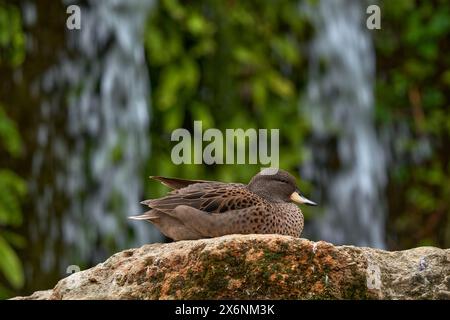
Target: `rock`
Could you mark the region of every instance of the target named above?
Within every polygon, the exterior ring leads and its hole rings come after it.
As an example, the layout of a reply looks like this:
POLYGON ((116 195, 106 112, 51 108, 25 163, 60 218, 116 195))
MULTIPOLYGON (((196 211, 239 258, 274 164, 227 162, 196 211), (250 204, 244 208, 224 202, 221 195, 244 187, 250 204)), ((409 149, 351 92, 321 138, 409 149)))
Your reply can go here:
POLYGON ((51 290, 37 292, 30 296, 14 299, 450 299, 450 251, 432 247, 421 247, 404 251, 392 252, 375 249, 350 246, 337 246, 324 242, 312 242, 304 239, 275 235, 231 235, 217 238, 161 244, 146 245, 140 248, 126 250, 113 255, 107 260, 90 269, 73 274, 62 280, 51 290))

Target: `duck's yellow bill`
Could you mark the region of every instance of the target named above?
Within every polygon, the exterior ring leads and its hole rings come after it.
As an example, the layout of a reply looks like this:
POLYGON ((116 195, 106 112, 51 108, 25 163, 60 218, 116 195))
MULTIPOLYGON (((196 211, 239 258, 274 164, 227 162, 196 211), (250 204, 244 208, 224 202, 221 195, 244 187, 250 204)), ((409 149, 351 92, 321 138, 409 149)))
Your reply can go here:
POLYGON ((296 203, 300 204, 304 204, 313 206, 317 206, 318 205, 314 202, 308 199, 303 196, 302 196, 297 192, 293 192, 290 197, 291 200, 296 203))

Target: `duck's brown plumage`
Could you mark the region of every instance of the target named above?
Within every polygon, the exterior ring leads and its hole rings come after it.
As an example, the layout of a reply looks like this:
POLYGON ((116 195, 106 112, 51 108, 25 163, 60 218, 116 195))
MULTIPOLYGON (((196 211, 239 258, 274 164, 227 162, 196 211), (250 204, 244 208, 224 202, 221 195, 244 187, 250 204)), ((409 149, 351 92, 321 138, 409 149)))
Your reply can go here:
POLYGON ((166 236, 175 240, 182 240, 214 237, 229 234, 274 233, 295 236, 300 236, 303 228, 303 216, 301 211, 294 203, 290 202, 289 196, 296 190, 294 177, 284 171, 281 170, 274 176, 256 175, 248 185, 237 183, 228 183, 200 180, 189 180, 156 176, 152 178, 174 189, 166 197, 141 202, 151 208, 143 215, 131 218, 139 220, 147 220, 153 223, 166 236))

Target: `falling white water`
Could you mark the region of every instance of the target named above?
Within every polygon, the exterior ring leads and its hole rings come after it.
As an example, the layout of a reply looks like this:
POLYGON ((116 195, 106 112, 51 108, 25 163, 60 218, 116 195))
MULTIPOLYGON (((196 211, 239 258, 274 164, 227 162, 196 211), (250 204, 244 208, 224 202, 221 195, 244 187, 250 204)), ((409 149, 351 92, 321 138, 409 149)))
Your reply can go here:
POLYGON ((381 195, 386 182, 386 164, 384 152, 377 137, 373 119, 374 106, 373 95, 375 71, 375 63, 374 50, 370 32, 366 28, 365 2, 357 0, 322 0, 315 4, 306 4, 303 8, 309 16, 315 29, 315 35, 309 49, 309 78, 307 90, 307 98, 304 102, 305 116, 312 121, 312 137, 308 146, 310 156, 302 173, 304 178, 313 181, 314 185, 322 185, 321 196, 323 213, 313 222, 311 234, 315 237, 338 244, 348 244, 385 248, 385 210, 381 195))
POLYGON ((112 250, 131 245, 160 240, 160 235, 147 225, 127 222, 127 216, 143 212, 139 203, 143 194, 142 186, 144 169, 149 150, 149 119, 150 85, 148 77, 143 44, 143 35, 145 20, 153 2, 137 0, 110 0, 106 1, 89 1, 87 6, 81 6, 81 30, 67 30, 67 45, 73 53, 62 56, 60 63, 49 71, 42 80, 42 87, 51 97, 42 107, 42 123, 37 137, 40 147, 33 160, 33 173, 38 177, 49 156, 49 149, 58 164, 54 169, 56 178, 54 182, 35 192, 39 193, 37 212, 42 223, 36 232, 46 232, 47 236, 42 261, 44 271, 54 262, 55 242, 62 241, 66 250, 61 268, 82 261, 97 261, 110 254, 112 250), (53 206, 58 194, 67 199, 68 205, 61 214, 60 222, 55 221, 57 215, 53 206), (51 130, 64 132, 56 137, 51 130), (65 120, 57 124, 61 117, 65 120))

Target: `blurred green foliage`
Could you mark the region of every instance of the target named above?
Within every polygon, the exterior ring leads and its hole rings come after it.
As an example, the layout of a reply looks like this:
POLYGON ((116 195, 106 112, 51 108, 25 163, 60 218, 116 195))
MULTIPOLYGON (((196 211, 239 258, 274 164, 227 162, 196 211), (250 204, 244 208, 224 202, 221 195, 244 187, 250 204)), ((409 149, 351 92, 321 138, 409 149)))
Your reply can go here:
POLYGON ((19 66, 24 61, 25 55, 25 37, 22 31, 22 26, 20 12, 18 8, 12 5, 8 5, 1 1, 0 2, 0 66, 5 65, 15 67, 19 66))
POLYGON ((380 126, 386 125, 399 129, 405 126, 410 132, 409 137, 395 150, 400 164, 391 171, 390 184, 388 191, 390 213, 388 226, 388 234, 395 235, 391 240, 390 246, 394 248, 406 248, 421 245, 432 245, 450 248, 450 91, 450 1, 420 1, 398 0, 382 2, 382 30, 375 32, 377 55, 377 112, 380 126))
MULTIPOLYGON (((17 248, 22 248, 25 244, 25 240, 13 230, 21 225, 22 221, 21 202, 26 194, 26 184, 24 180, 15 173, 9 169, 0 168, 0 299, 8 297, 12 295, 12 289, 16 290, 22 287, 24 283, 24 277, 22 264, 15 250, 17 248)), ((24 44, 24 35, 22 31, 20 12, 16 7, 0 2, 0 67, 7 67, 14 68, 19 66, 23 61, 25 55, 24 44)), ((19 131, 13 120, 6 114, 5 107, 0 100, 0 156, 4 162, 6 158, 15 159, 22 155, 23 147, 19 131)))
MULTIPOLYGON (((21 178, 12 172, 6 169, 0 169, 0 257, 0 271, 4 276, 12 288, 19 289, 24 283, 24 277, 22 268, 22 264, 13 248, 22 248, 25 243, 24 239, 16 233, 9 230, 12 227, 18 227, 22 222, 21 203, 26 191, 26 184, 21 178)), ((10 296, 10 292, 6 285, 0 283, 0 299, 10 296)))
MULTIPOLYGON (((294 173, 302 158, 300 146, 309 128, 299 115, 300 94, 305 85, 307 66, 302 54, 310 28, 298 7, 298 1, 287 0, 267 2, 263 5, 258 1, 191 1, 161 0, 155 6, 148 21, 145 41, 148 55, 152 88, 152 152, 148 172, 153 174, 193 178, 214 179, 246 182, 258 171, 261 165, 210 165, 174 165, 170 159, 171 149, 176 143, 169 140, 172 130, 181 127, 192 129, 194 120, 203 120, 203 130, 213 127, 223 131, 227 128, 255 128, 280 129, 280 166, 294 173)), ((154 196, 163 192, 164 188, 150 183, 149 193, 154 196)))

